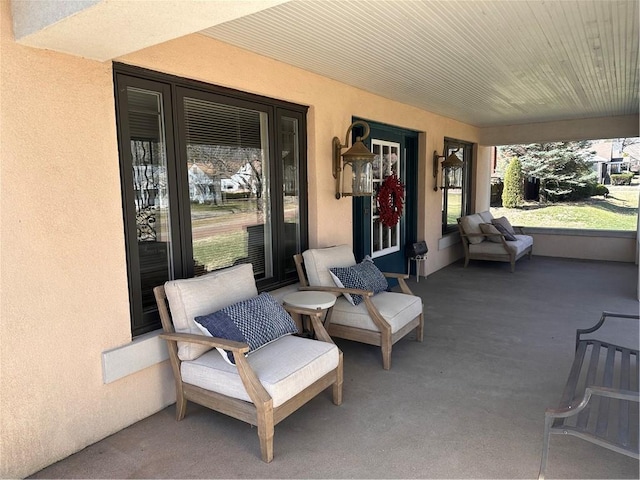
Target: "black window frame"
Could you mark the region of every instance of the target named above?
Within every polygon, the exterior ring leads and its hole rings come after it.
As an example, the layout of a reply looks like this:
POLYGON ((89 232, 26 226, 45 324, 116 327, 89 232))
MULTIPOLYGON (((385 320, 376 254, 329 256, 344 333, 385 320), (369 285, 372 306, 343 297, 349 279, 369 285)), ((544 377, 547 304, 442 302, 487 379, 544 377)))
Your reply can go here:
POLYGON ((282 149, 280 131, 283 118, 294 118, 298 123, 299 170, 298 175, 300 252, 308 248, 307 134, 306 119, 308 107, 280 100, 119 63, 113 63, 113 73, 121 178, 121 185, 132 333, 133 337, 161 328, 158 311, 143 311, 140 265, 136 232, 136 214, 133 199, 133 180, 131 172, 130 148, 129 144, 130 132, 127 117, 127 105, 126 92, 129 86, 153 90, 161 89, 165 116, 167 174, 174 186, 169 192, 169 201, 172 208, 171 235, 177 246, 172 256, 171 279, 194 277, 186 165, 184 154, 184 129, 180 115, 181 109, 180 100, 186 91, 230 105, 255 108, 267 114, 268 122, 269 160, 271 172, 269 188, 271 189, 273 277, 256 280, 258 291, 269 291, 298 282, 297 272, 291 266, 294 260, 285 258, 284 209, 281 196, 283 181, 283 173, 279 156, 282 149))
MULTIPOLYGON (((452 150, 462 149, 463 155, 462 189, 462 206, 460 216, 471 214, 471 207, 473 192, 472 172, 473 166, 473 144, 462 140, 444 137, 444 149, 445 159, 450 154, 452 150)), ((458 231, 457 224, 448 224, 448 198, 446 186, 442 185, 442 224, 441 226, 443 235, 450 234, 458 231)))

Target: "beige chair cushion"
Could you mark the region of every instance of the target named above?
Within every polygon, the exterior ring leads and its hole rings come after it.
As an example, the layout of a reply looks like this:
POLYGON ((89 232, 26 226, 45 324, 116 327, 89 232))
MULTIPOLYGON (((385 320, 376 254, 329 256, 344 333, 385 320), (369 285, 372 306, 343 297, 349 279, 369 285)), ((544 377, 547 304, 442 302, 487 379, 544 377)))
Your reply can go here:
MULTIPOLYGON (((470 215, 464 216, 460 218, 460 223, 464 231, 467 235, 472 234, 482 234, 482 231, 480 227, 480 223, 485 223, 482 218, 479 214, 474 214, 470 215)), ((479 236, 470 236, 472 237, 467 237, 470 244, 478 244, 482 242, 485 237, 479 236)))
POLYGON ((502 238, 499 231, 493 224, 489 223, 481 223, 480 226, 482 232, 486 234, 492 235, 493 234, 497 234, 496 236, 492 236, 486 237, 489 241, 497 243, 502 243, 502 238))
POLYGON ((335 287, 336 285, 328 268, 337 267, 347 267, 355 265, 356 261, 351 247, 347 245, 338 245, 338 246, 316 249, 309 249, 303 253, 304 264, 310 286, 314 286, 335 287))
MULTIPOLYGON (((273 408, 281 405, 298 393, 337 367, 339 362, 339 350, 334 344, 293 336, 284 336, 252 353, 247 359, 259 380, 273 400, 273 408)), ((238 399, 251 402, 235 366, 229 364, 214 350, 205 353, 196 359, 181 363, 181 374, 183 382, 238 399)))
POLYGON ((494 217, 493 216, 490 211, 484 211, 478 213, 482 219, 484 223, 491 223, 494 217))
MULTIPOLYGON (((258 295, 251 263, 232 267, 197 277, 166 282, 165 289, 175 330, 180 333, 187 333, 201 335, 201 330, 194 321, 195 317, 209 314, 235 303, 258 295)), ((207 346, 184 342, 178 342, 178 355, 181 360, 193 360, 209 350, 207 346)))
MULTIPOLYGON (((382 292, 370 298, 372 302, 379 312, 391 326, 392 335, 422 313, 423 309, 421 297, 395 292, 382 292)), ((343 325, 371 331, 380 331, 370 317, 368 312, 364 303, 354 306, 349 303, 344 297, 339 297, 333 309, 331 319, 331 324, 343 325)))
MULTIPOLYGON (((509 252, 505 251, 504 245, 491 242, 483 242, 482 244, 472 245, 469 246, 469 250, 470 254, 485 254, 503 255, 509 252)), ((533 237, 526 235, 515 235, 516 240, 506 242, 507 248, 517 256, 524 252, 528 248, 533 245, 533 237)))

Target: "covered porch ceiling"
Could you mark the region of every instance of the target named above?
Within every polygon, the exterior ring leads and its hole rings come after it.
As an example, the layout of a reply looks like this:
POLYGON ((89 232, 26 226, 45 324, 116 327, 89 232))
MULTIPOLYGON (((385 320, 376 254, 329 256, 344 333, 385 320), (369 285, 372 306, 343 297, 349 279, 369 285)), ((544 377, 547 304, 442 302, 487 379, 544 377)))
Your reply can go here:
POLYGON ((195 1, 191 0, 162 2, 87 0, 76 2, 12 0, 16 41, 32 46, 57 50, 103 61, 190 33, 198 33, 406 104, 481 128, 638 115, 639 96, 638 53, 638 0, 537 0, 519 1, 491 0, 363 1, 349 0, 195 1), (59 5, 74 6, 65 12, 59 5))

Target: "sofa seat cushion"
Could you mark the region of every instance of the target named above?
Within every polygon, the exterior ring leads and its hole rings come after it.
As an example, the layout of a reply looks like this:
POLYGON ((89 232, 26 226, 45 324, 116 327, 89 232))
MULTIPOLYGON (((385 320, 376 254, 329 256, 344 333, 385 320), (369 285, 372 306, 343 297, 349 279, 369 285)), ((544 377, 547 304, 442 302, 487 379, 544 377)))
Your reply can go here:
MULTIPOLYGON (((339 351, 335 344, 288 335, 272 342, 253 353, 247 359, 261 383, 272 398, 274 407, 281 405, 305 388, 336 368, 339 362, 339 351)), ((182 361, 181 366, 181 374, 183 382, 238 399, 251 402, 235 366, 229 364, 214 349, 192 361, 182 361)))
MULTIPOLYGON (((382 292, 370 298, 372 302, 382 316, 390 324, 392 334, 399 330, 422 313, 423 307, 420 297, 396 292, 382 292)), ((332 312, 331 320, 331 324, 349 326, 371 331, 380 331, 369 315, 364 302, 354 307, 343 296, 337 299, 332 312)))
MULTIPOLYGON (((503 255, 507 254, 502 243, 484 242, 483 243, 474 245, 469 245, 469 254, 486 254, 503 255)), ((517 257, 527 249, 533 245, 533 237, 526 235, 515 235, 516 240, 507 242, 507 246, 517 257)))
POLYGON ((480 235, 476 236, 474 234, 481 234, 483 233, 479 224, 486 223, 480 215, 476 213, 471 215, 464 216, 460 218, 460 223, 462 228, 467 235, 474 235, 474 236, 467 237, 469 244, 479 244, 486 238, 480 235))
POLYGON ((347 245, 340 245, 332 247, 306 250, 303 254, 305 268, 310 286, 336 287, 336 285, 329 269, 333 267, 349 267, 355 265, 356 261, 351 247, 347 245))
MULTIPOLYGON (((199 277, 169 281, 165 283, 165 290, 171 313, 172 319, 176 332, 202 335, 201 331, 194 320, 196 316, 206 315, 238 302, 258 295, 251 264, 243 264, 221 270, 215 271, 199 277), (218 293, 224 291, 224 296, 218 293)), ((206 346, 187 342, 178 342, 178 357, 182 360, 193 360, 211 348, 206 346)))

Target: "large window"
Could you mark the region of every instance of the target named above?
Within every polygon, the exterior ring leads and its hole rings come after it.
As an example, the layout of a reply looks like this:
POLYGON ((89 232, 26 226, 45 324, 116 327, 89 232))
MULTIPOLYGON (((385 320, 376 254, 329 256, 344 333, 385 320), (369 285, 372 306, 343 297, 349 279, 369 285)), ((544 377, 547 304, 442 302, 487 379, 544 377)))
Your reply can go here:
POLYGON ((306 107, 291 104, 120 65, 114 68, 125 228, 133 335, 137 335, 159 328, 159 321, 152 289, 170 279, 195 276, 241 263, 252 263, 259 290, 268 290, 297 281, 293 255, 307 247, 306 192, 306 107))
POLYGON ((445 138, 444 151, 445 158, 449 158, 450 154, 455 154, 463 163, 462 167, 449 170, 441 173, 440 178, 443 200, 442 209, 442 233, 444 234, 457 231, 457 218, 466 215, 470 213, 471 188, 472 184, 471 178, 472 164, 472 144, 452 139, 445 138))

